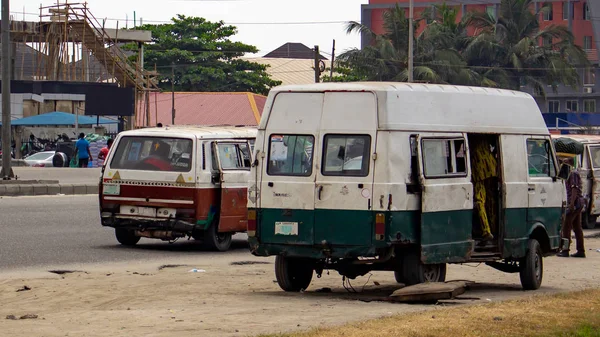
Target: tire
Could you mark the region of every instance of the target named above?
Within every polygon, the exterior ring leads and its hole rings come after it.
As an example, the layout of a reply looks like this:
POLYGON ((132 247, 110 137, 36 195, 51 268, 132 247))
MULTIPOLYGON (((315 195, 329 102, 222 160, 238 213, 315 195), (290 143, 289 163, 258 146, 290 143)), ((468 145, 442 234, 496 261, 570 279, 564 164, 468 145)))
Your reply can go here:
POLYGON ((204 233, 204 238, 203 243, 208 249, 216 251, 223 252, 229 250, 232 242, 232 233, 218 233, 218 223, 214 222, 204 233))
POLYGON ((287 292, 298 292, 307 289, 311 282, 313 275, 314 269, 309 260, 297 258, 293 258, 277 255, 275 263, 275 273, 277 282, 281 289, 287 292))
POLYGON ((522 286, 524 290, 535 290, 539 289, 542 283, 543 275, 543 257, 541 247, 539 243, 536 239, 529 239, 528 248, 526 255, 521 262, 520 278, 522 286))
POLYGON ((64 153, 58 152, 53 156, 52 163, 53 163, 53 167, 65 167, 67 163, 68 165, 67 157, 64 153))
POLYGON ((124 229, 120 228, 116 228, 115 231, 115 235, 118 242, 123 245, 128 246, 134 246, 139 242, 141 238, 135 235, 133 231, 131 230, 124 229))
POLYGON ((582 214, 582 225, 584 229, 592 229, 596 228, 597 218, 598 217, 594 215, 590 215, 590 214, 586 212, 587 213, 582 214))
POLYGON ((423 283, 436 282, 445 282, 447 269, 447 264, 430 264, 426 265, 422 263, 418 254, 416 253, 410 253, 405 255, 402 267, 402 279, 407 286, 423 283))

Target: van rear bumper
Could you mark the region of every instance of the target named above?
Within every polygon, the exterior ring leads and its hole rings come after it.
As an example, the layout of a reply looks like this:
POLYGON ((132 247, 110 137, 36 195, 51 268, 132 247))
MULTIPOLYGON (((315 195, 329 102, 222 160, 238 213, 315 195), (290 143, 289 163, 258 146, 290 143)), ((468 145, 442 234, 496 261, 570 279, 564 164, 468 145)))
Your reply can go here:
POLYGON ((283 255, 293 257, 297 257, 317 259, 334 258, 344 259, 345 258, 370 257, 375 257, 382 254, 385 251, 392 245, 388 244, 381 246, 328 246, 330 247, 286 244, 276 244, 260 243, 257 237, 249 237, 248 240, 251 252, 254 256, 260 256, 264 257, 278 255, 283 255))
POLYGON ((135 231, 138 236, 153 238, 163 238, 167 239, 180 237, 191 236, 197 231, 204 230, 205 226, 195 224, 190 221, 182 219, 155 219, 133 218, 121 218, 109 213, 103 213, 101 216, 101 222, 102 226, 115 228, 126 229, 135 231))

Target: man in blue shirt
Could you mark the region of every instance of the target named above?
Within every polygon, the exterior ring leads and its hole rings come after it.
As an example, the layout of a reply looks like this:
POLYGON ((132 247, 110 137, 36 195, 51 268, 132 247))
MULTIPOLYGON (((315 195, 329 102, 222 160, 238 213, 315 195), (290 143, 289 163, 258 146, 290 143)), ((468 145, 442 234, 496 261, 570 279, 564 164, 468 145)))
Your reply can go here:
POLYGON ((87 168, 90 160, 93 160, 91 155, 90 146, 89 142, 85 139, 84 133, 80 133, 78 138, 79 138, 75 145, 76 150, 74 155, 77 156, 80 168, 87 168))

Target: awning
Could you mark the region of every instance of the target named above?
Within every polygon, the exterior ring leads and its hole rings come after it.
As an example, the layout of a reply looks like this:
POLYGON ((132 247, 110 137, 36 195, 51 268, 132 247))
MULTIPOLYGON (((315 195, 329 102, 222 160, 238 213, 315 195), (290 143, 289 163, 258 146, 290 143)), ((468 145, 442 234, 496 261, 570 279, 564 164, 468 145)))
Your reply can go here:
MULTIPOLYGON (((34 126, 38 125, 43 126, 74 126, 76 121, 76 117, 74 114, 62 112, 52 112, 15 120, 11 121, 11 126, 34 126)), ((118 124, 119 122, 115 120, 104 118, 99 118, 88 116, 83 116, 79 115, 77 119, 79 125, 113 124, 118 124)))

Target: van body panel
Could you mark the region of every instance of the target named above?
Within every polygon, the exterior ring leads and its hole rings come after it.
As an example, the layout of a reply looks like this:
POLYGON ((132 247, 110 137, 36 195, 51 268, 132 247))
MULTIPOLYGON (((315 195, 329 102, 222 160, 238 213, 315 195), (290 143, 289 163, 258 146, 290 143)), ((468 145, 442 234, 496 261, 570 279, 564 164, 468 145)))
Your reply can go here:
POLYGON ((585 185, 583 191, 589 191, 590 207, 589 213, 593 215, 600 215, 600 145, 591 145, 587 147, 586 155, 587 155, 589 159, 589 168, 590 170, 588 175, 582 175, 582 179, 585 185))

